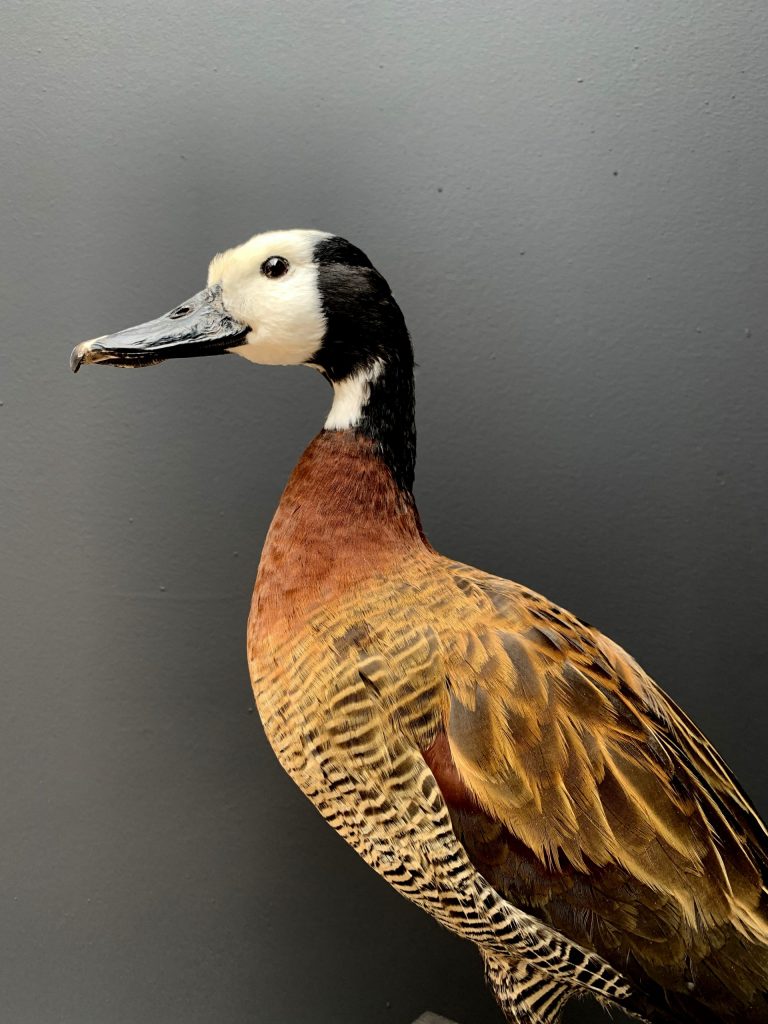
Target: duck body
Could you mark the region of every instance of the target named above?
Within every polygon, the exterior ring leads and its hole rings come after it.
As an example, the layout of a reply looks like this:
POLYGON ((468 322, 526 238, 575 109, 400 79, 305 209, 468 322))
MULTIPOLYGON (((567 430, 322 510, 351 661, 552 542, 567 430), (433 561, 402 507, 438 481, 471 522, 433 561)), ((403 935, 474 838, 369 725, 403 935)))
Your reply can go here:
POLYGON ((264 544, 248 624, 247 653, 254 694, 269 742, 284 768, 330 824, 394 888, 479 949, 506 1019, 517 1024, 555 1024, 570 997, 590 994, 651 1022, 768 1024, 768 838, 760 818, 712 746, 629 655, 597 630, 523 586, 450 560, 431 548, 422 529, 412 491, 415 451, 412 351, 405 324, 386 283, 354 245, 317 231, 258 236, 212 263, 208 290, 146 327, 147 343, 138 329, 77 347, 73 362, 155 362, 197 337, 188 319, 203 320, 200 354, 233 349, 254 362, 308 362, 332 382, 335 400, 324 430, 311 442, 289 480, 264 544))
POLYGON ((568 997, 586 992, 616 1001, 649 1020, 766 1021, 763 868, 760 821, 710 745, 623 649, 535 592, 440 556, 426 541, 411 497, 400 490, 366 438, 347 432, 324 432, 311 443, 287 486, 264 546, 248 626, 248 657, 256 701, 269 741, 285 769, 326 819, 383 878, 453 931, 479 945, 498 996, 513 1021, 555 1021, 568 997), (564 936, 572 942, 571 957, 593 953, 579 985, 567 954, 565 975, 552 970, 550 946, 564 936))

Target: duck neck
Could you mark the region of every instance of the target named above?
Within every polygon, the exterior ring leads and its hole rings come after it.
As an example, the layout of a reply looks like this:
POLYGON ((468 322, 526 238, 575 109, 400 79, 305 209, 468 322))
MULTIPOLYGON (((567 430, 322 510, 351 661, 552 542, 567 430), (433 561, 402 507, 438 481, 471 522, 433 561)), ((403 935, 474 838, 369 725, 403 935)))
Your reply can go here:
POLYGON ((409 344, 375 357, 338 379, 326 373, 334 387, 334 401, 325 425, 326 431, 352 431, 362 439, 370 442, 370 449, 389 470, 398 488, 410 496, 413 486, 416 450, 415 399, 412 357, 409 344))
POLYGON ((307 616, 313 607, 325 605, 357 583, 428 547, 411 491, 401 486, 381 453, 381 444, 361 429, 348 428, 325 428, 309 445, 290 477, 274 517, 263 549, 255 593, 254 612, 265 627, 288 628, 299 617, 307 616))

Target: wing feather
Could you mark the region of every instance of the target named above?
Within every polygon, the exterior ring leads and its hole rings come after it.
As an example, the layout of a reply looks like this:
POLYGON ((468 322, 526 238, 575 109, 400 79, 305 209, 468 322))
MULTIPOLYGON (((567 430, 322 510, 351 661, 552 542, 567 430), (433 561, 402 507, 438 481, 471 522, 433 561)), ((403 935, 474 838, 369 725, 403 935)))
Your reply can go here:
POLYGON ((495 884, 563 929, 570 921, 580 942, 591 940, 603 956, 630 960, 661 985, 688 992, 705 982, 713 991, 728 984, 747 1000, 768 989, 768 916, 764 889, 768 868, 768 834, 754 807, 710 742, 625 651, 593 628, 531 591, 464 566, 445 562, 447 581, 464 595, 452 617, 442 609, 440 631, 448 689, 443 728, 451 769, 471 797, 475 810, 455 806, 455 820, 470 853, 495 884))

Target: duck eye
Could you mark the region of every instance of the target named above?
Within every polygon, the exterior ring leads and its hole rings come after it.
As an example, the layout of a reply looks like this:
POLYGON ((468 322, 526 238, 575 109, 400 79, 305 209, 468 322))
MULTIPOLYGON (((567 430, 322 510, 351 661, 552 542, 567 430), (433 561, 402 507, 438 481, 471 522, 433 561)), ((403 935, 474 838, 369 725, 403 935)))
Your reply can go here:
POLYGON ((265 260, 261 266, 261 273, 268 278, 277 278, 285 275, 291 266, 286 259, 280 256, 272 256, 265 260))

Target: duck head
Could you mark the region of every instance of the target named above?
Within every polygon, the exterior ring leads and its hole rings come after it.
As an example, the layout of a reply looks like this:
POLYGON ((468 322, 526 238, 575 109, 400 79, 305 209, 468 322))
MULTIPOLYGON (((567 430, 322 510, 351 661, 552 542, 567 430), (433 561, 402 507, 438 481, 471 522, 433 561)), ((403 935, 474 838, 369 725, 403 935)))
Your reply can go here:
POLYGON ((142 367, 173 358, 233 353, 259 364, 308 365, 320 371, 334 386, 335 397, 325 429, 360 429, 370 434, 384 454, 397 443, 403 483, 412 481, 413 447, 413 361, 411 345, 402 314, 386 282, 359 248, 342 238, 313 229, 260 233, 241 245, 218 255, 210 263, 206 288, 157 319, 76 345, 69 363, 76 373, 83 364, 97 363, 125 367, 142 367))
POLYGON ((78 344, 71 354, 71 368, 76 373, 83 364, 100 363, 125 367, 142 367, 173 358, 233 352, 255 363, 278 365, 307 364, 321 370, 331 381, 339 381, 386 355, 385 337, 397 334, 402 318, 386 282, 360 249, 340 237, 316 230, 295 230, 260 233, 243 244, 215 256, 209 266, 207 287, 157 319, 78 344))

